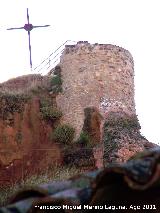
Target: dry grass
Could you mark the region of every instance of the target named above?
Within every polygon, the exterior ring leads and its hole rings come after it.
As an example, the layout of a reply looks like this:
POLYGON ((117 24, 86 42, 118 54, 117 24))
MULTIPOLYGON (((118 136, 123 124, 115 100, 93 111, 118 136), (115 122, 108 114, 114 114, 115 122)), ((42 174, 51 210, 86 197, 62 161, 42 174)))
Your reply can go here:
POLYGON ((35 90, 41 87, 47 88, 50 83, 50 81, 51 77, 47 76, 43 76, 39 74, 28 74, 30 75, 25 75, 15 78, 14 78, 2 83, 0 83, 0 89, 1 93, 18 94, 24 94, 30 92, 31 90, 35 90))
POLYGON ((41 184, 43 184, 55 181, 56 180, 65 180, 71 177, 80 173, 80 169, 79 171, 76 167, 64 167, 58 168, 58 167, 46 171, 44 174, 38 175, 34 175, 18 184, 12 185, 11 187, 7 188, 0 188, 0 206, 6 205, 10 197, 12 197, 19 189, 21 190, 24 188, 34 186, 41 184))

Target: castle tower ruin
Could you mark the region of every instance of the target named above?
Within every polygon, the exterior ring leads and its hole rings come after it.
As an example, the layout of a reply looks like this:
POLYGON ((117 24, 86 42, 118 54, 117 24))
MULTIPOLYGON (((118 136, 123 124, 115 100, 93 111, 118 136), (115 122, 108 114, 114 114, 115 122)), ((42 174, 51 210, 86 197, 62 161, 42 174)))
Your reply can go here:
POLYGON ((62 110, 63 115, 62 122, 69 123, 75 127, 77 135, 78 136, 82 129, 84 120, 84 108, 89 107, 96 107, 102 115, 104 117, 111 110, 123 110, 130 114, 135 114, 134 87, 134 66, 133 59, 129 51, 117 46, 109 44, 91 44, 87 42, 79 42, 75 45, 66 45, 65 49, 61 57, 60 64, 62 71, 63 88, 63 92, 57 96, 57 103, 58 107, 62 110))

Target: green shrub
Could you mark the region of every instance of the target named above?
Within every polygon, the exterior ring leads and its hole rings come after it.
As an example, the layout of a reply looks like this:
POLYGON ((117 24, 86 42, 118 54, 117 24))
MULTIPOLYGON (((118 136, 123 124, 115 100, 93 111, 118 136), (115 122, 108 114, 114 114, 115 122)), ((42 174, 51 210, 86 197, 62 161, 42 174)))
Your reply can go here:
POLYGON ((51 91, 55 93, 63 92, 62 91, 62 82, 61 75, 59 74, 54 76, 53 76, 50 83, 51 83, 51 91))
POLYGON ((52 87, 54 85, 62 85, 62 83, 61 76, 59 75, 55 75, 57 76, 52 77, 51 82, 52 87))
POLYGON ((56 94, 59 93, 63 92, 62 91, 62 87, 60 86, 55 85, 55 86, 52 87, 51 91, 56 94))
POLYGON ((4 120, 5 120, 12 114, 16 112, 20 113, 22 112, 24 108, 24 104, 29 100, 29 96, 25 95, 11 94, 0 94, 0 118, 4 120))
POLYGON ((59 125, 54 131, 52 137, 52 138, 58 142, 65 144, 68 144, 72 142, 74 137, 75 132, 74 128, 67 124, 62 124, 64 125, 59 125))
POLYGON ((43 107, 40 109, 43 119, 48 120, 54 121, 55 120, 61 117, 62 115, 62 111, 61 113, 58 109, 51 107, 53 106, 46 106, 48 107, 43 107))
POLYGON ((40 100, 40 108, 52 106, 52 99, 42 97, 40 100))
POLYGON ((82 131, 80 134, 79 139, 78 137, 77 143, 81 145, 86 146, 91 144, 91 139, 88 133, 82 131))

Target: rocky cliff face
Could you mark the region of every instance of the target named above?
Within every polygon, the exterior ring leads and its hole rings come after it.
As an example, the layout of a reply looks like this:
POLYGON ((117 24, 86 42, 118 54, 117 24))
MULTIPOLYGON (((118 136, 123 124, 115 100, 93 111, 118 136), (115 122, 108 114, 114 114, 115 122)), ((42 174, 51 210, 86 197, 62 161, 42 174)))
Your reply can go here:
MULTIPOLYGON (((56 123, 56 118, 53 120, 47 119, 44 117, 44 113, 43 109, 48 109, 49 104, 51 107, 56 108, 53 96, 49 94, 48 87, 44 87, 44 85, 36 82, 36 76, 25 76, 26 77, 11 80, 2 85, 1 86, 9 92, 4 92, 0 94, 0 167, 5 172, 0 174, 0 180, 10 180, 22 178, 22 176, 26 176, 26 174, 33 173, 44 168, 58 164, 60 164, 62 159, 59 145, 56 144, 51 137, 52 132, 56 123), (33 83, 30 78, 32 77, 34 81, 34 86, 30 87, 33 83), (21 93, 17 93, 17 91, 21 91, 21 93), (28 84, 24 84, 25 81, 28 84), (30 80, 28 82, 28 77, 30 80)), ((46 79, 41 77, 41 80, 46 81, 46 79)), ((39 75, 37 79, 39 80, 39 75)))

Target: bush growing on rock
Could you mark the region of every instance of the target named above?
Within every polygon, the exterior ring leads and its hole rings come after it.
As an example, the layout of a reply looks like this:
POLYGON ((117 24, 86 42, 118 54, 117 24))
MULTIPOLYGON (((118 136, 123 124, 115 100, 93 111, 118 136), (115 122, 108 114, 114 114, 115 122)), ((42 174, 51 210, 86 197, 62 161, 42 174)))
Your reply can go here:
POLYGON ((78 137, 77 143, 83 146, 91 146, 91 139, 88 133, 83 131, 80 133, 79 139, 78 137))
POLYGON ((42 107, 41 110, 42 115, 43 119, 50 121, 48 120, 53 121, 54 121, 61 117, 62 116, 62 112, 57 109, 52 107, 53 106, 48 106, 50 107, 42 107))
POLYGON ((44 97, 40 99, 40 108, 52 106, 53 105, 53 101, 50 97, 50 99, 45 97, 44 99, 44 97))
POLYGON ((4 120, 5 120, 10 116, 14 114, 15 112, 20 113, 22 112, 24 108, 24 104, 29 100, 29 96, 25 95, 13 94, 5 93, 7 94, 0 94, 0 118, 4 120))
POLYGON ((60 70, 57 69, 54 74, 54 75, 51 79, 50 86, 51 84, 51 90, 52 92, 57 94, 58 93, 62 92, 62 83, 61 74, 60 70))
POLYGON ((60 143, 64 144, 68 144, 72 142, 74 137, 75 132, 74 128, 67 124, 65 124, 61 125, 57 126, 57 127, 54 131, 52 137, 54 140, 60 143))
POLYGON ((58 75, 57 75, 53 77, 52 76, 51 83, 52 86, 57 85, 61 85, 62 83, 61 77, 58 75))

